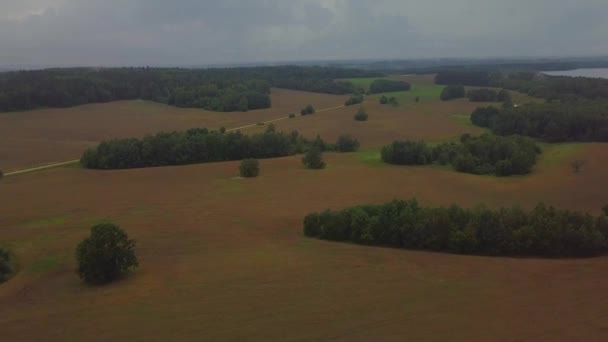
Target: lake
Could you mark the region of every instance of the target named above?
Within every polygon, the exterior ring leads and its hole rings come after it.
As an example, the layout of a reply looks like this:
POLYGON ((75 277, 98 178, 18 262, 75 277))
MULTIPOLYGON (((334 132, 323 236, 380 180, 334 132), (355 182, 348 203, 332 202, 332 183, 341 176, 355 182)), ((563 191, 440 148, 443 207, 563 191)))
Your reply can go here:
POLYGON ((593 69, 579 69, 564 71, 553 71, 541 72, 548 75, 557 76, 587 77, 594 78, 604 78, 608 79, 608 68, 597 68, 593 69))

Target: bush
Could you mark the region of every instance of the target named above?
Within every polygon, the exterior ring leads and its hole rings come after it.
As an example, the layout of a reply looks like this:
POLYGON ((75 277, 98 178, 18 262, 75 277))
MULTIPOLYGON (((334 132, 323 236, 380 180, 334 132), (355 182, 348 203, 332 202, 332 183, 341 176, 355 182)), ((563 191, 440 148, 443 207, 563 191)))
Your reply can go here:
POLYGON ((462 85, 447 85, 443 90, 439 98, 443 101, 447 101, 452 99, 463 98, 465 97, 465 87, 462 85))
POLYGON ((310 104, 301 110, 301 114, 302 116, 306 115, 310 115, 315 113, 316 112, 315 108, 311 105, 310 104))
POLYGON ((405 141, 396 141, 391 144, 382 148, 381 155, 383 161, 390 164, 403 165, 423 165, 431 163, 433 161, 431 149, 423 142, 405 141))
POLYGON ((316 146, 312 146, 306 153, 302 161, 305 167, 311 169, 323 169, 326 165, 322 157, 322 153, 321 149, 316 146))
POLYGON ((305 236, 337 241, 347 241, 364 244, 480 255, 508 255, 561 257, 578 256, 591 256, 608 253, 608 220, 605 215, 595 218, 588 214, 558 209, 539 204, 531 211, 525 211, 519 208, 509 208, 489 209, 482 206, 472 209, 468 209, 457 206, 433 208, 420 207, 415 199, 407 201, 396 200, 384 204, 359 206, 338 211, 325 211, 307 215, 304 219, 304 232, 305 236))
POLYGON ((336 151, 341 152, 354 152, 358 150, 360 145, 358 141, 356 139, 349 135, 341 135, 338 139, 336 143, 336 151))
POLYGON ((360 107, 356 114, 354 116, 354 120, 359 121, 367 121, 368 119, 368 115, 366 111, 363 107, 360 107))
POLYGON ((243 177, 248 178, 257 177, 259 174, 259 161, 256 159, 245 159, 241 161, 239 171, 240 169, 240 176, 243 177))
POLYGON ((78 274, 86 283, 95 285, 108 283, 124 275, 130 270, 138 266, 138 262, 135 253, 135 241, 128 238, 127 234, 117 225, 110 223, 95 224, 91 229, 91 235, 80 243, 77 247, 76 253, 76 257, 78 265, 78 274))
POLYGON ((1 248, 0 249, 0 283, 2 283, 6 281, 11 277, 14 272, 13 268, 11 264, 11 256, 9 252, 1 248))
POLYGON ((289 116, 290 120, 291 118, 295 118, 296 116, 296 114, 294 113, 290 113, 289 116))
POLYGON ((361 94, 357 94, 352 96, 350 96, 352 97, 345 102, 345 106, 349 106, 362 103, 364 99, 364 96, 361 94))

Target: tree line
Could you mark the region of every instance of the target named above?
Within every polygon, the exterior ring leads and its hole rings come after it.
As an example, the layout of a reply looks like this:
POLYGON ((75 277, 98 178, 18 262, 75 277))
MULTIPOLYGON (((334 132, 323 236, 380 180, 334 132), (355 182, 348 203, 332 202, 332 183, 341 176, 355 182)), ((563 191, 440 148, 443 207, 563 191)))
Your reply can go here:
POLYGON ((459 142, 447 142, 432 147, 422 141, 396 141, 382 148, 381 157, 385 163, 400 165, 426 165, 431 164, 450 165, 460 172, 476 174, 493 174, 499 176, 521 175, 530 173, 537 160, 537 155, 541 153, 540 147, 530 138, 518 136, 511 136, 505 137, 486 134, 479 136, 473 136, 466 134, 461 137, 459 142))
POLYGON ((370 85, 369 90, 369 94, 376 94, 389 92, 404 91, 408 91, 411 89, 411 85, 407 82, 395 80, 379 79, 373 81, 370 85))
POLYGON ((490 128, 495 134, 504 135, 517 134, 542 139, 549 142, 580 141, 593 141, 604 142, 608 141, 608 101, 577 101, 575 102, 532 104, 500 109, 493 107, 477 108, 471 115, 471 122, 477 126, 490 128))
POLYGON ((335 241, 346 241, 361 244, 447 252, 463 254, 500 256, 533 256, 556 257, 590 256, 608 253, 608 206, 604 208, 604 213, 596 218, 587 213, 558 209, 541 203, 531 210, 527 211, 517 207, 492 209, 482 206, 470 209, 454 205, 447 207, 421 207, 416 199, 406 201, 398 200, 379 205, 362 205, 338 211, 327 210, 319 213, 311 213, 304 218, 304 232, 306 236, 335 241))
POLYGON ((270 88, 274 87, 334 94, 347 94, 356 92, 355 86, 350 82, 334 80, 338 78, 367 77, 382 76, 376 72, 347 69, 323 67, 278 66, 270 67, 202 69, 160 68, 86 68, 54 69, 8 72, 0 73, 0 111, 15 111, 46 107, 68 107, 90 103, 99 103, 120 100, 143 99, 180 107, 202 108, 215 111, 242 111, 271 107, 270 88))
POLYGON ((308 140, 295 131, 289 134, 275 131, 274 126, 270 125, 265 132, 248 136, 243 134, 239 131, 231 132, 210 131, 204 128, 190 129, 186 131, 174 132, 163 132, 141 138, 116 139, 101 142, 97 147, 89 149, 83 153, 80 162, 83 167, 91 169, 121 169, 176 165, 247 159, 252 158, 270 158, 287 156, 305 152, 314 146, 322 151, 329 151, 348 152, 353 149, 349 144, 358 146, 358 142, 351 137, 339 137, 337 144, 326 143, 318 135, 315 140, 308 140))

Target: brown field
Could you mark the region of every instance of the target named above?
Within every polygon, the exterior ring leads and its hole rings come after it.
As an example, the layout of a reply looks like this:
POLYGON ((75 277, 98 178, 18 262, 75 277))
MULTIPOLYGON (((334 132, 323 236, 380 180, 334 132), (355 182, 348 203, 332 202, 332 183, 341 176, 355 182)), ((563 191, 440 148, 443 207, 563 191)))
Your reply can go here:
MULTIPOLYGON (((540 201, 566 208, 596 212, 608 202, 606 170, 608 166, 608 144, 567 144, 548 147, 533 175, 501 179, 462 174, 439 168, 386 166, 378 162, 374 150, 348 154, 326 154, 328 169, 317 171, 304 170, 299 156, 262 160, 259 179, 236 179, 238 162, 115 171, 95 171, 69 167, 11 177, 0 181, 0 225, 2 242, 10 246, 19 258, 20 273, 0 287, 0 340, 14 341, 31 340, 349 340, 500 340, 535 341, 558 340, 602 341, 608 337, 608 276, 608 257, 578 259, 487 258, 369 247, 307 239, 301 235, 301 220, 308 212, 414 196, 427 205, 447 205, 456 202, 470 207, 482 202, 490 206, 515 205, 530 207, 540 201), (116 221, 136 239, 141 267, 126 279, 100 289, 83 286, 75 274, 74 249, 93 223, 105 219, 116 221), (569 161, 576 157, 588 160, 581 174, 571 172, 569 161)), ((398 137, 442 139, 475 129, 451 119, 452 114, 468 111, 470 104, 464 101, 395 108, 369 105, 370 119, 363 130, 351 119, 356 107, 276 122, 277 129, 297 129, 306 134, 320 133, 329 138, 342 132, 354 134, 369 149, 398 137)), ((166 125, 169 111, 186 111, 162 107, 165 111, 130 128, 119 127, 121 134, 166 125)), ((66 126, 65 136, 78 137, 82 125, 66 126)), ((181 124, 197 123, 194 110, 181 124)), ((93 125, 77 139, 85 140, 95 129, 93 125)), ((44 128, 30 123, 31 131, 44 132, 44 128)), ((47 126, 54 120, 40 120, 47 126)))

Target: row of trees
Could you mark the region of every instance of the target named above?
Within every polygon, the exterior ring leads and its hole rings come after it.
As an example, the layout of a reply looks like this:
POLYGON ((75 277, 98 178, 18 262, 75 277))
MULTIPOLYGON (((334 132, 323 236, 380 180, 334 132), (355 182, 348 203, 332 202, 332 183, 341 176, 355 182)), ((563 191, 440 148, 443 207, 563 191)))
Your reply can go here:
POLYGON ((477 126, 490 128, 494 133, 502 135, 518 134, 542 139, 551 142, 576 141, 597 141, 604 142, 608 141, 608 101, 578 101, 576 102, 533 104, 499 109, 492 107, 477 108, 471 115, 471 122, 477 126))
POLYGON ((398 106, 399 104, 399 103, 396 97, 390 96, 392 97, 388 97, 384 95, 379 99, 379 103, 383 105, 385 104, 389 104, 393 106, 398 106))
POLYGON ((192 129, 180 132, 163 132, 140 139, 135 138, 110 140, 102 142, 96 147, 86 150, 80 160, 83 167, 93 169, 120 169, 190 164, 244 159, 251 158, 270 158, 287 156, 305 152, 313 147, 317 147, 322 151, 335 150, 339 152, 348 152, 356 150, 359 144, 355 139, 349 136, 341 136, 335 144, 326 143, 318 136, 312 141, 308 140, 295 131, 290 134, 275 131, 274 125, 269 125, 266 132, 247 136, 238 131, 234 132, 226 132, 210 131, 206 129, 192 129))
POLYGON ((339 211, 325 211, 307 215, 304 219, 304 232, 306 236, 335 241, 347 241, 355 243, 411 249, 418 249, 477 255, 507 255, 555 257, 590 256, 607 253, 608 249, 608 206, 600 217, 594 217, 586 213, 562 210, 539 203, 531 212, 518 208, 506 208, 492 209, 482 206, 470 209, 454 205, 450 207, 421 207, 416 199, 406 201, 395 200, 381 205, 363 205, 339 211))
POLYGON ((10 253, 6 250, 0 248, 0 283, 4 282, 10 278, 14 272, 13 267, 11 261, 11 257, 10 253))
POLYGON ((282 66, 272 67, 208 69, 152 68, 82 68, 37 70, 0 73, 0 111, 25 110, 42 107, 68 107, 82 104, 132 99, 144 99, 181 107, 195 107, 218 111, 242 111, 270 107, 270 87, 276 87, 334 94, 344 94, 355 93, 357 89, 352 83, 344 81, 335 81, 336 78, 367 77, 382 76, 376 72, 370 72, 351 69, 316 67, 282 66))
POLYGON ((443 165, 452 165, 457 171, 475 174, 494 174, 498 176, 520 175, 530 173, 537 160, 537 156, 541 151, 537 144, 530 138, 515 136, 504 137, 486 134, 477 137, 466 134, 461 137, 459 143, 452 142, 440 144, 432 147, 422 141, 396 141, 382 148, 381 155, 383 161, 390 164, 403 165, 424 165, 436 163, 443 165))
POLYGON ((381 79, 377 79, 372 82, 369 88, 369 94, 376 94, 389 92, 404 91, 408 91, 411 89, 411 85, 407 82, 394 80, 381 79))

